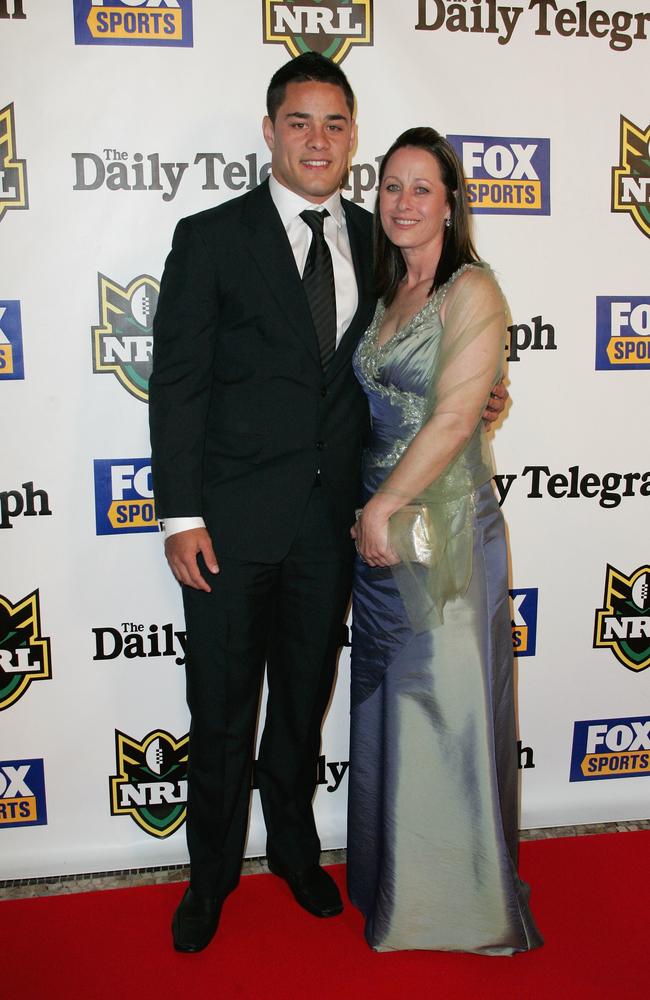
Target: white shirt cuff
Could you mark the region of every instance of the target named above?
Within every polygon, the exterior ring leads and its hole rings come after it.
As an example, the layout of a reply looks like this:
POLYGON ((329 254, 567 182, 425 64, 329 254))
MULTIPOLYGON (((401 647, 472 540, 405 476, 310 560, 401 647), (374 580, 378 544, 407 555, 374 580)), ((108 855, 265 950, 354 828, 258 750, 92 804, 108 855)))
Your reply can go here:
POLYGON ((165 539, 174 534, 191 529, 205 527, 205 523, 202 517, 173 517, 163 519, 158 523, 165 539))

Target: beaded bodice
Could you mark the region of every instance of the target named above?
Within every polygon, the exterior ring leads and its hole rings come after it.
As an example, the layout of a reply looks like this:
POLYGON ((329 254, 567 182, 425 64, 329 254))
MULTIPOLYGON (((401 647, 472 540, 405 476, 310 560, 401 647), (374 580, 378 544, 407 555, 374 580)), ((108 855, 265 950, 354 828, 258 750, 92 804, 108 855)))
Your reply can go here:
POLYGON ((384 470, 385 474, 394 466, 424 422, 430 402, 428 395, 438 358, 443 327, 440 318, 440 310, 445 296, 451 285, 471 264, 460 267, 444 285, 440 286, 417 313, 385 343, 380 346, 378 339, 384 316, 385 308, 382 302, 378 303, 373 320, 357 347, 353 361, 355 372, 368 398, 371 414, 372 438, 364 460, 366 471, 371 467, 384 470))

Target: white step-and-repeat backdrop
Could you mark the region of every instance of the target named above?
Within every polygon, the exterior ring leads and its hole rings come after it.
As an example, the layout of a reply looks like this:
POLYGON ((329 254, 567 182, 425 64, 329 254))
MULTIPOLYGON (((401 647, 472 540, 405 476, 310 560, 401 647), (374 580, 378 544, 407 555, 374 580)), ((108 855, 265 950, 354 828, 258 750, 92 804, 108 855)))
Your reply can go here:
MULTIPOLYGON (((517 654, 523 827, 650 817, 650 737, 649 452, 645 427, 650 359, 650 16, 646 0, 521 0, 374 0, 280 2, 269 0, 0 0, 0 394, 2 441, 0 475, 0 879, 183 863, 188 714, 184 702, 184 629, 179 591, 164 563, 150 482, 147 394, 157 287, 176 220, 252 188, 269 172, 260 127, 268 78, 283 61, 311 46, 342 62, 358 97, 359 142, 350 176, 350 198, 372 208, 379 158, 400 130, 427 123, 448 135, 464 161, 480 252, 495 267, 514 316, 508 353, 512 406, 495 436, 499 490, 511 542, 513 646, 517 654)), ((324 847, 344 845, 348 747, 348 655, 344 648, 319 764, 316 808, 324 847)), ((255 794, 247 853, 264 851, 263 823, 255 794)))

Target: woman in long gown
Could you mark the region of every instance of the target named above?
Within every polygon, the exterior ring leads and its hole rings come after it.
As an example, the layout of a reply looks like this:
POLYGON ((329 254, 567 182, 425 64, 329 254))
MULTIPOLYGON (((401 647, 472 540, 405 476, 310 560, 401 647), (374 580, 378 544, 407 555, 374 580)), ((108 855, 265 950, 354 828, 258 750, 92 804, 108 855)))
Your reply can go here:
POLYGON ((518 876, 517 770, 511 629, 507 585, 507 560, 503 521, 491 484, 492 468, 481 420, 484 405, 501 373, 508 311, 493 274, 478 258, 472 244, 462 169, 450 144, 431 128, 416 128, 399 137, 384 158, 380 172, 375 244, 379 301, 374 319, 355 353, 355 370, 370 402, 373 436, 364 457, 364 506, 353 529, 358 552, 353 607, 351 753, 348 841, 348 885, 351 899, 366 916, 366 941, 377 950, 412 949, 457 950, 499 955, 532 949, 543 943, 528 908, 528 889, 518 876))

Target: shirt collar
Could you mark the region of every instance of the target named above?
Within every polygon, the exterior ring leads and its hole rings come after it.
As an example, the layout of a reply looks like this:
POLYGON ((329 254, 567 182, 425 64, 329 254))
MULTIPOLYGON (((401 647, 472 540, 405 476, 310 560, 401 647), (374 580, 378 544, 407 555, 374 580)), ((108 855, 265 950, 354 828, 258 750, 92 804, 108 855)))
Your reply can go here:
POLYGON ((306 209, 326 209, 334 220, 339 228, 343 225, 344 218, 340 192, 336 191, 327 201, 317 205, 309 201, 278 182, 271 173, 269 177, 269 188, 271 196, 285 229, 306 209))

